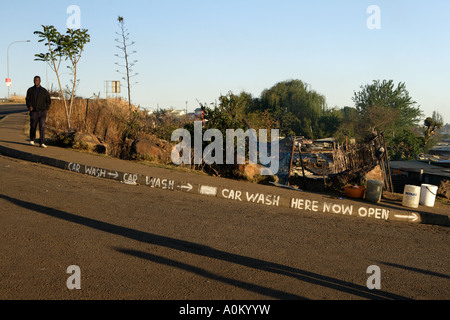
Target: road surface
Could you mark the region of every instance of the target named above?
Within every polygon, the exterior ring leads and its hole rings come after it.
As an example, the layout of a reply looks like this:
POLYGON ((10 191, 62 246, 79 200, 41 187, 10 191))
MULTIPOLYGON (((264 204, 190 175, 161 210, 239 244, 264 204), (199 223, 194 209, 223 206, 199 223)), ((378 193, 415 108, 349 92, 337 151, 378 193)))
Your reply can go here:
POLYGON ((269 207, 198 196, 185 193, 169 193, 162 190, 104 180, 0 156, 0 208, 1 226, 0 299, 88 299, 201 300, 205 299, 272 300, 401 299, 446 300, 450 298, 449 247, 449 230, 445 227, 388 222, 293 211, 285 208, 269 207), (79 266, 81 278, 81 290, 68 288, 68 266, 79 266), (379 266, 381 289, 368 290, 367 281, 371 275, 367 272, 370 266, 379 266))
POLYGON ((6 115, 15 113, 26 112, 27 110, 26 105, 22 104, 0 104, 0 119, 1 119, 6 116, 6 115))

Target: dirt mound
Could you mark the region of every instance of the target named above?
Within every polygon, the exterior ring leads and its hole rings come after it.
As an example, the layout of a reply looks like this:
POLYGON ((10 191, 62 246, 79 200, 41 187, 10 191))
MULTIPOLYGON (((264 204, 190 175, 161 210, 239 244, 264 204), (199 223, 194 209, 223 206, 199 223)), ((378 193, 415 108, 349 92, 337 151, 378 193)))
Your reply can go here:
POLYGON ((132 143, 130 153, 132 157, 141 159, 145 160, 160 161, 167 163, 171 161, 171 157, 172 145, 166 141, 159 139, 155 136, 148 136, 146 137, 138 138, 132 143))

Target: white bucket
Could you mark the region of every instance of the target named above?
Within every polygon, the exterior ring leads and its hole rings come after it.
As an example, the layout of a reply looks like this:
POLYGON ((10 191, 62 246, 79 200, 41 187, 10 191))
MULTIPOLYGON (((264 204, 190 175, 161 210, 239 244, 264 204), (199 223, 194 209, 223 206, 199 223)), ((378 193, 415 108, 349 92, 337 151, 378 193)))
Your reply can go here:
POLYGON ((402 203, 404 207, 417 208, 419 207, 421 191, 421 186, 405 185, 403 200, 403 203, 402 203))
POLYGON ((421 189, 420 204, 429 207, 434 207, 435 202, 437 193, 438 191, 438 187, 433 185, 427 184, 422 184, 421 189))

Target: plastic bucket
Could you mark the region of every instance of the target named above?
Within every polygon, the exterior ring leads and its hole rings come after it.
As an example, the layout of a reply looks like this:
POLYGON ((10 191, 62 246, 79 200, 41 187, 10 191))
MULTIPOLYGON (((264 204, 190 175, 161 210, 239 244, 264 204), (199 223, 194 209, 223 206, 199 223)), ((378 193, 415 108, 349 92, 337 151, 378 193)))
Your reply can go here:
POLYGON ((368 180, 367 183, 367 187, 365 199, 371 202, 373 202, 377 203, 381 201, 381 199, 383 188, 383 183, 382 181, 374 180, 368 180))
POLYGON ((405 185, 403 200, 402 204, 404 207, 417 208, 419 207, 421 192, 421 186, 405 185))
POLYGON ((427 184, 422 184, 421 189, 420 204, 429 207, 434 207, 437 193, 438 191, 438 187, 433 185, 427 184))

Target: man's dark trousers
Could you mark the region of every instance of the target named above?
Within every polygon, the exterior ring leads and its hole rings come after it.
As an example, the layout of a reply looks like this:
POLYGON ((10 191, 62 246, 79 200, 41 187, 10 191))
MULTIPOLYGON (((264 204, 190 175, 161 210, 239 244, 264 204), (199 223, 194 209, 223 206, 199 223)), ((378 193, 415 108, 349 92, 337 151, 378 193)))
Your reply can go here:
POLYGON ((34 111, 30 112, 30 141, 34 141, 36 138, 36 134, 37 126, 39 123, 39 134, 40 132, 39 144, 41 145, 45 144, 45 125, 47 118, 47 111, 45 110, 43 111, 34 111))

